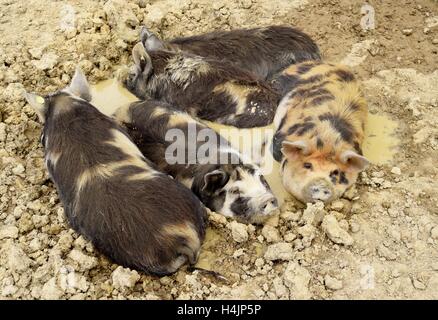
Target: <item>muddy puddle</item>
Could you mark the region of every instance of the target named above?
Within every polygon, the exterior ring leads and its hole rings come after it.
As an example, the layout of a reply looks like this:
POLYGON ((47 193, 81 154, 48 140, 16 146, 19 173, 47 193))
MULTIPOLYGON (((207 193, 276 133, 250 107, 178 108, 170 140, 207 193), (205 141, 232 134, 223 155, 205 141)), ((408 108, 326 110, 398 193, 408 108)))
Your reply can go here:
POLYGON ((218 247, 219 243, 223 241, 223 239, 218 232, 211 228, 207 228, 205 239, 202 245, 202 249, 199 256, 198 261, 195 266, 195 267, 204 269, 209 270, 218 271, 216 264, 216 258, 219 256, 214 252, 214 248, 218 247))
POLYGON ((368 121, 365 130, 365 139, 362 147, 365 158, 366 156, 373 164, 384 164, 389 162, 393 159, 400 141, 396 136, 395 130, 398 126, 397 122, 390 119, 384 115, 372 114, 368 113, 368 121))
POLYGON ((95 106, 103 113, 106 115, 111 116, 118 108, 134 101, 139 100, 125 88, 115 79, 110 79, 108 80, 102 81, 94 85, 91 85, 92 103, 95 106))

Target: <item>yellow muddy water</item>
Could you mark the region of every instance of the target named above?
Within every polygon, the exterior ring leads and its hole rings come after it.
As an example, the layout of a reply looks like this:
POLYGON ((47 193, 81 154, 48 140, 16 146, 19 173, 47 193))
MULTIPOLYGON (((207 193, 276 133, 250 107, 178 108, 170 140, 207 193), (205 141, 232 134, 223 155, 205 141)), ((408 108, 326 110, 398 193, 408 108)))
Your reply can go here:
POLYGON ((110 79, 108 80, 102 81, 94 85, 91 85, 91 89, 92 99, 91 103, 106 115, 111 116, 118 108, 134 101, 139 100, 125 88, 115 79, 110 79))
POLYGON ((394 121, 383 115, 374 114, 368 114, 368 120, 365 129, 365 137, 362 148, 365 157, 375 164, 384 164, 392 160, 396 152, 400 141, 395 135, 395 131, 398 126, 396 121, 394 121))
POLYGON ((215 268, 217 253, 215 253, 213 248, 217 248, 218 244, 223 240, 219 233, 209 227, 206 231, 205 239, 202 245, 202 249, 195 267, 204 269, 208 270, 219 271, 215 268))

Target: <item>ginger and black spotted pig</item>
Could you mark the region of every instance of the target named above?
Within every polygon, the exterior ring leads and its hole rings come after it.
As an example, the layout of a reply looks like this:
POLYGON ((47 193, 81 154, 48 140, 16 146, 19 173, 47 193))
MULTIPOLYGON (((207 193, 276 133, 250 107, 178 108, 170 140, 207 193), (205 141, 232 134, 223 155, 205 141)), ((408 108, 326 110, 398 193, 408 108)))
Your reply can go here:
POLYGON ((277 201, 261 172, 260 168, 237 150, 231 147, 229 143, 212 129, 187 114, 164 102, 152 100, 147 100, 120 107, 114 116, 117 120, 125 125, 131 137, 146 157, 155 163, 161 171, 169 174, 192 190, 197 197, 210 209, 218 213, 231 217, 245 223, 261 223, 277 212, 277 201))
POLYGON ((362 154, 361 146, 364 138, 364 130, 367 117, 367 105, 359 86, 352 72, 343 66, 317 61, 307 61, 289 67, 275 78, 286 94, 280 103, 274 120, 275 132, 272 145, 274 158, 281 163, 281 173, 283 185, 288 192, 303 202, 313 202, 318 200, 328 202, 341 196, 349 186, 355 183, 359 173, 367 167, 368 161, 362 154))
POLYGON ((251 73, 238 68, 232 64, 183 52, 174 52, 163 50, 156 50, 146 51, 142 43, 138 43, 134 47, 132 53, 135 64, 127 77, 121 79, 126 88, 140 99, 154 99, 166 102, 191 115, 201 119, 242 128, 247 128, 263 126, 272 123, 278 103, 281 97, 268 83, 261 80, 251 73))
POLYGON ((206 209, 190 190, 167 175, 158 171, 153 163, 146 159, 129 137, 125 130, 114 120, 101 113, 90 103, 91 97, 87 81, 81 71, 77 70, 69 87, 44 97, 28 93, 25 96, 28 102, 36 111, 44 126, 41 140, 45 151, 45 163, 51 178, 55 184, 64 207, 66 216, 72 228, 91 241, 98 250, 120 265, 156 275, 163 275, 172 273, 185 263, 195 264, 205 233, 206 209))
POLYGON ((261 79, 267 80, 290 65, 308 60, 320 60, 321 58, 318 46, 307 34, 293 27, 280 25, 246 29, 238 29, 227 31, 214 31, 209 33, 172 39, 167 41, 162 40, 155 34, 145 27, 141 28, 140 39, 147 51, 159 50, 176 51, 184 51, 199 56, 212 58, 219 61, 229 62, 242 69, 251 72, 261 79))

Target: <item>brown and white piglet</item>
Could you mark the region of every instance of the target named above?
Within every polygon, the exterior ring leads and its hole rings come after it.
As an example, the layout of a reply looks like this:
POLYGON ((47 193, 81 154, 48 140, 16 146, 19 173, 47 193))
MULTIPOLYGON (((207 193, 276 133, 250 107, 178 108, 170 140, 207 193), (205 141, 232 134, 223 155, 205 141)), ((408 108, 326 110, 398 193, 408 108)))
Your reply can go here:
POLYGON ((274 121, 276 132, 273 139, 273 154, 275 159, 281 163, 281 172, 283 184, 287 191, 303 202, 313 202, 318 200, 328 202, 341 196, 349 186, 355 183, 359 173, 367 167, 368 161, 362 154, 361 146, 364 138, 364 130, 367 117, 367 105, 359 86, 353 74, 344 66, 314 61, 309 61, 288 67, 282 74, 280 78, 288 92, 279 105, 274 121))
POLYGON ((89 103, 91 99, 90 91, 84 75, 78 68, 69 87, 44 97, 29 93, 25 95, 28 102, 36 111, 44 126, 41 140, 45 151, 45 162, 51 178, 55 184, 64 207, 69 223, 73 229, 91 241, 98 250, 118 264, 152 274, 163 275, 172 273, 187 262, 192 264, 196 262, 205 231, 205 208, 190 190, 164 173, 159 172, 153 164, 145 158, 126 133, 114 120, 104 115, 89 103))
POLYGON ((265 179, 261 173, 260 168, 230 146, 228 142, 212 129, 187 114, 176 109, 167 103, 153 100, 147 100, 140 102, 135 102, 128 106, 120 108, 115 115, 116 119, 125 125, 131 137, 146 157, 155 163, 160 170, 169 174, 192 190, 208 208, 218 213, 229 216, 246 223, 260 223, 277 211, 277 201, 265 179))
POLYGON ((216 31, 204 34, 177 38, 166 41, 159 39, 155 34, 143 26, 140 37, 141 41, 148 51, 158 50, 181 51, 204 57, 208 57, 221 61, 229 62, 240 68, 253 73, 261 79, 269 79, 275 74, 290 65, 307 60, 321 60, 319 49, 315 42, 305 33, 295 28, 288 26, 268 26, 259 28, 239 29, 228 31, 216 31))
POLYGON ((126 78, 121 80, 128 90, 142 100, 150 98, 164 101, 173 105, 180 110, 202 119, 243 128, 259 127, 272 123, 277 105, 280 99, 279 94, 266 83, 253 75, 231 64, 225 62, 181 52, 174 52, 162 50, 154 50, 147 52, 141 42, 133 47, 132 55, 135 64, 126 78))

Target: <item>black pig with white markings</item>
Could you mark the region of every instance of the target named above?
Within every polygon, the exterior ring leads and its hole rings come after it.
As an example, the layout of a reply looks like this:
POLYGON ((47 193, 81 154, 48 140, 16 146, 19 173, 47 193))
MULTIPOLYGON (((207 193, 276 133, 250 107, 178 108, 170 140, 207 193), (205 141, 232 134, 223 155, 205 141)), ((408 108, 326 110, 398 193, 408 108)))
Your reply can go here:
POLYGON ((127 77, 122 80, 127 89, 140 99, 144 100, 150 98, 164 101, 191 115, 205 120, 212 121, 241 128, 248 128, 269 125, 273 120, 276 108, 280 98, 279 94, 269 85, 252 74, 227 63, 187 53, 158 50, 146 51, 142 43, 134 45, 132 56, 135 64, 127 77))
POLYGON ((212 210, 246 223, 260 223, 275 212, 277 208, 277 201, 258 167, 230 146, 228 142, 212 129, 194 119, 186 113, 179 111, 167 103, 151 100, 135 102, 128 106, 120 108, 115 115, 116 119, 121 122, 128 128, 128 132, 145 156, 156 164, 160 170, 169 174, 192 190, 205 205, 212 210))
POLYGON ((26 93, 26 99, 36 111, 44 126, 41 140, 45 151, 45 162, 51 178, 55 183, 67 217, 72 228, 90 240, 97 249, 118 264, 153 274, 162 275, 173 273, 185 263, 194 264, 197 260, 200 247, 204 237, 206 212, 205 208, 191 191, 167 175, 156 170, 154 164, 145 158, 126 133, 114 120, 102 114, 90 103, 91 97, 87 81, 82 73, 78 68, 69 87, 43 98, 34 94, 26 93))
POLYGON ((142 29, 140 38, 147 51, 159 50, 182 51, 203 57, 207 57, 222 61, 230 62, 238 67, 253 73, 262 79, 268 79, 288 66, 297 63, 308 60, 320 60, 321 58, 318 46, 307 34, 295 28, 288 26, 270 26, 250 29, 239 29, 228 31, 216 31, 204 34, 178 38, 166 41, 162 40, 144 26, 142 29))

